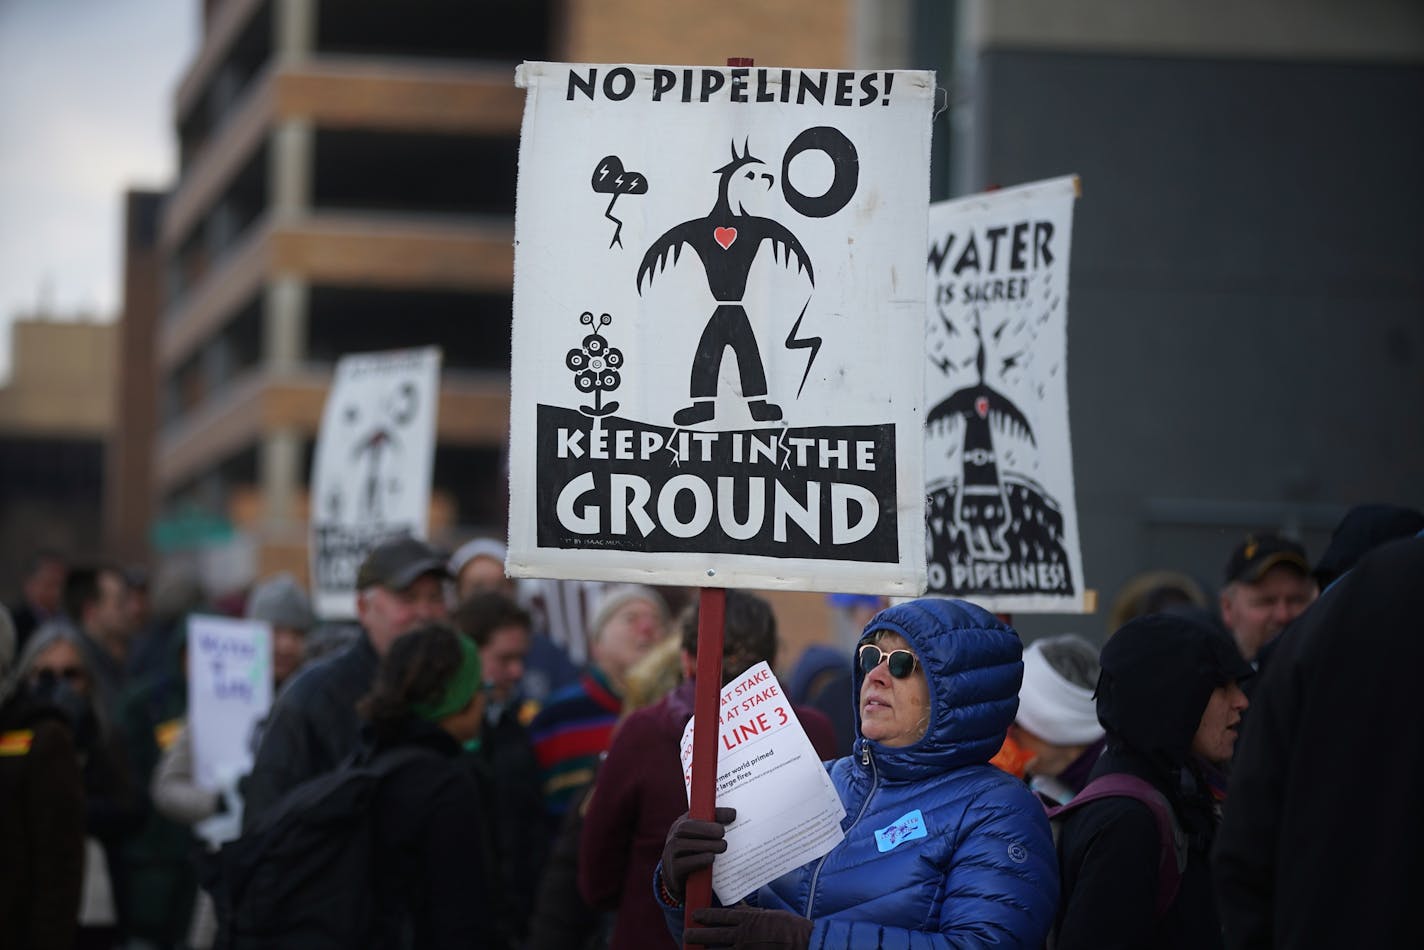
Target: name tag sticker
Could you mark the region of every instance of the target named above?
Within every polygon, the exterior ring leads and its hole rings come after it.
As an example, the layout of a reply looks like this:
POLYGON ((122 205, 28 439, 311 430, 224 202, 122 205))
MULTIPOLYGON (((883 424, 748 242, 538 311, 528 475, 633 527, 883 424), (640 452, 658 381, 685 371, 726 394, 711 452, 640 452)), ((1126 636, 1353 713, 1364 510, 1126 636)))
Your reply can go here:
POLYGON ((888 852, 901 843, 926 837, 927 831, 921 811, 917 809, 908 813, 886 827, 874 832, 879 852, 888 852))

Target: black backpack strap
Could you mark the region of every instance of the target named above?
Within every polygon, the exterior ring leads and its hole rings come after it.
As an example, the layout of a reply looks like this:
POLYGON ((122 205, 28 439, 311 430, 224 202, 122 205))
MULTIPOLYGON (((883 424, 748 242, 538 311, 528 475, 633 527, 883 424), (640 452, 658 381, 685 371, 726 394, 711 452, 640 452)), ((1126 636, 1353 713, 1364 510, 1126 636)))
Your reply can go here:
POLYGON ((400 745, 361 760, 358 767, 383 777, 398 771, 418 760, 433 757, 443 757, 437 751, 419 746, 409 745, 400 745))
POLYGON ((1155 911, 1160 920, 1176 898, 1186 865, 1187 851, 1186 837, 1169 802, 1161 792, 1144 779, 1125 773, 1109 773, 1092 781, 1067 804, 1048 809, 1048 818, 1052 821, 1090 802, 1113 797, 1132 798, 1147 807, 1155 819, 1159 834, 1158 890, 1155 911))

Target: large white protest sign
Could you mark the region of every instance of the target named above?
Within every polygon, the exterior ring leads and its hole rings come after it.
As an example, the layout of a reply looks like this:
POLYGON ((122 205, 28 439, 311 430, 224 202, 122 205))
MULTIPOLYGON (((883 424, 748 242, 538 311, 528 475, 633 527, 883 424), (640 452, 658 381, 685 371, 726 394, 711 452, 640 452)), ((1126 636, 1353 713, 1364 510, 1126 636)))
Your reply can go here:
MULTIPOLYGON (((792 869, 823 856, 844 838, 840 823, 846 815, 836 790, 767 662, 761 662, 730 682, 721 692, 716 789, 716 805, 737 809, 737 818, 726 830, 727 849, 713 864, 713 887, 719 900, 728 906, 792 869)), ((686 725, 680 747, 685 782, 690 800, 695 718, 686 725)))
POLYGON ((188 619, 188 679, 189 699, 188 726, 195 762, 195 778, 200 785, 216 789, 226 780, 248 772, 252 763, 251 741, 255 724, 266 716, 272 699, 271 628, 265 622, 195 614, 188 619))
POLYGON ((924 585, 922 432, 924 309, 922 281, 933 77, 931 73, 525 63, 516 78, 528 92, 521 137, 516 232, 511 430, 510 574, 525 576, 913 595, 924 585))
POLYGON ((326 618, 354 617, 356 572, 367 552, 384 538, 404 534, 422 538, 426 536, 433 461, 441 354, 438 348, 416 349, 344 356, 338 363, 323 413, 311 480, 310 552, 315 612, 326 618))
POLYGON ((1081 611, 1086 609, 1074 487, 1067 395, 1067 321, 1072 214, 1078 184, 1072 176, 931 205, 928 267, 929 365, 925 453, 930 592, 969 599, 999 611, 1081 611))

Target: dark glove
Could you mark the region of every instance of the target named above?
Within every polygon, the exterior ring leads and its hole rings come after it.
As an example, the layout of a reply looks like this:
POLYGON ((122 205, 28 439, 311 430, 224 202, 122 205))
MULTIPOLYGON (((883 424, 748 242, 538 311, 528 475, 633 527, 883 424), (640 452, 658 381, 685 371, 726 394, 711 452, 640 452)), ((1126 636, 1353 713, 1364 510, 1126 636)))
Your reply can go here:
POLYGON ((715 821, 693 820, 685 812, 670 827, 662 854, 662 872, 663 882, 670 895, 679 901, 683 900, 686 881, 691 872, 712 866, 715 855, 726 851, 725 826, 736 819, 735 808, 715 808, 715 821))
POLYGON ((769 910, 743 906, 726 908, 711 907, 694 911, 693 919, 700 926, 687 929, 684 934, 684 943, 696 945, 733 947, 739 950, 807 950, 813 927, 812 920, 781 910, 769 910))

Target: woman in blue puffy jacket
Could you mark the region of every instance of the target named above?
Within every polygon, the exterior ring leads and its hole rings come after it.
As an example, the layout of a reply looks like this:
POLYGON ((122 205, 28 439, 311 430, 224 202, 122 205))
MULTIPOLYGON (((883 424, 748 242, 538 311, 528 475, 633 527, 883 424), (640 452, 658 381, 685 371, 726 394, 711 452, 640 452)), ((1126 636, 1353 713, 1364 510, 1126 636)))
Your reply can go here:
POLYGON ((731 809, 719 808, 715 823, 680 818, 670 830, 659 873, 659 893, 675 935, 694 945, 771 948, 875 948, 1042 947, 1058 901, 1057 861, 1043 807, 1023 784, 987 764, 998 750, 1015 715, 1022 672, 1021 644, 1015 632, 982 609, 961 601, 925 598, 884 609, 870 621, 857 647, 854 668, 856 740, 852 755, 829 764, 831 778, 845 807, 844 840, 823 857, 777 879, 737 906, 696 911, 695 926, 682 935, 679 905, 688 873, 709 865, 725 849, 724 826, 736 817, 731 809))

